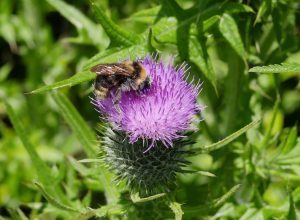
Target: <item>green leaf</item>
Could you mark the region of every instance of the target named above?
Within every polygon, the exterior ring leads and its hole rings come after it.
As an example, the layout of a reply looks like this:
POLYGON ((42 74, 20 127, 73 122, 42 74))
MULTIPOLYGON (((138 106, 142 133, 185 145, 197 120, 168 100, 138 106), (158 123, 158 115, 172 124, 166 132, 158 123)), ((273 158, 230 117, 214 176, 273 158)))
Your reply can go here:
POLYGON ((81 176, 86 177, 92 174, 93 174, 93 170, 91 170, 87 167, 78 162, 77 160, 70 156, 68 156, 68 160, 73 168, 79 173, 80 173, 81 176))
POLYGON ((153 39, 152 34, 153 36, 152 31, 152 30, 150 27, 147 39, 147 44, 148 50, 150 54, 156 54, 158 52, 152 44, 152 37, 153 39))
POLYGON ((94 211, 96 211, 96 216, 99 217, 109 216, 118 215, 123 215, 126 211, 122 205, 114 204, 113 205, 109 205, 103 206, 100 208, 94 211))
POLYGON ((169 43, 176 44, 177 40, 176 29, 177 29, 177 25, 178 23, 176 18, 174 17, 163 17, 152 27, 154 39, 158 42, 161 43, 169 43))
MULTIPOLYGON (((96 146, 96 138, 93 131, 89 127, 78 112, 73 105, 66 96, 59 92, 52 92, 52 96, 58 105, 61 112, 64 118, 71 128, 82 144, 86 153, 87 153, 89 157, 95 158, 98 152, 96 146)), ((115 186, 111 184, 112 180, 112 176, 106 169, 102 163, 97 167, 99 173, 98 177, 100 182, 104 186, 106 198, 108 203, 115 203, 118 199, 119 193, 115 186)), ((77 166, 78 169, 78 163, 77 166)))
POLYGON ((165 193, 162 193, 154 195, 147 197, 141 198, 139 195, 139 193, 133 193, 135 194, 131 194, 130 197, 133 203, 141 203, 146 202, 157 199, 158 198, 162 197, 166 195, 165 193))
POLYGON ((175 215, 175 220, 181 220, 184 213, 181 208, 181 204, 180 204, 176 202, 173 201, 169 203, 169 206, 175 215))
POLYGON ((223 90, 224 96, 224 103, 226 103, 224 110, 224 132, 226 135, 234 131, 236 128, 237 119, 240 113, 241 109, 239 108, 241 104, 242 100, 241 92, 244 88, 242 81, 246 81, 246 69, 245 62, 240 58, 238 54, 233 51, 229 49, 226 53, 230 57, 227 62, 228 62, 228 67, 227 76, 224 81, 225 87, 224 92, 223 90))
POLYGON ((100 63, 109 63, 116 62, 128 59, 134 59, 137 57, 144 57, 147 53, 147 46, 145 45, 133 45, 135 46, 128 47, 124 47, 112 48, 99 53, 95 55, 86 62, 83 68, 85 71, 96 65, 100 63))
POLYGON ((12 69, 12 65, 9 63, 6 64, 0 67, 0 82, 4 81, 8 76, 12 69))
POLYGON ((214 87, 215 91, 217 91, 215 74, 214 72, 210 58, 206 50, 205 44, 203 41, 202 44, 199 42, 196 36, 191 35, 190 37, 190 41, 189 46, 190 46, 189 50, 190 54, 190 59, 194 64, 198 66, 205 76, 210 82, 213 86, 214 87))
POLYGON ((88 69, 89 69, 93 66, 100 63, 106 63, 117 62, 120 60, 124 60, 130 58, 142 57, 146 55, 146 50, 145 46, 140 45, 136 45, 131 47, 125 48, 113 48, 97 54, 89 60, 87 62, 84 67, 84 71, 78 73, 67 79, 48 85, 42 87, 32 91, 27 94, 32 94, 44 92, 56 89, 65 87, 69 87, 88 81, 95 79, 95 74, 89 71, 88 69))
POLYGON ((300 74, 300 64, 296 63, 284 63, 280 64, 274 64, 266 66, 260 66, 254 67, 249 70, 249 72, 269 73, 296 73, 300 74))
MULTIPOLYGON (((8 207, 7 210, 9 212, 11 219, 12 220, 29 220, 20 208, 12 208, 8 207)), ((7 220, 7 218, 3 218, 0 214, 0 220, 7 220)))
POLYGON ((89 157, 95 157, 97 153, 96 142, 96 138, 95 134, 86 123, 73 105, 69 100, 64 94, 58 91, 51 94, 53 98, 57 104, 61 113, 66 121, 69 125, 77 137, 79 142, 81 142, 82 145, 85 151, 89 157))
POLYGON ((69 78, 49 85, 47 85, 32 91, 27 94, 32 94, 44 92, 60 88, 66 87, 66 86, 70 87, 83 82, 91 80, 95 78, 95 74, 89 71, 85 71, 78 73, 69 78))
POLYGON ((103 162, 103 159, 101 158, 94 158, 90 159, 86 159, 78 160, 79 163, 99 163, 103 162))
POLYGON ((295 220, 299 219, 297 215, 297 214, 294 201, 292 195, 288 196, 290 197, 289 204, 289 211, 287 217, 287 219, 291 220, 295 220))
POLYGON ((296 146, 297 142, 297 128, 295 125, 291 130, 290 128, 289 134, 288 134, 284 143, 282 147, 282 152, 283 154, 287 154, 296 146))
POLYGON ((256 18, 254 22, 254 25, 259 22, 261 21, 261 19, 264 15, 269 13, 272 9, 272 0, 263 0, 261 5, 260 6, 258 11, 257 14, 256 18))
POLYGON ((40 157, 37 153, 34 147, 31 143, 28 138, 28 132, 24 127, 20 119, 20 118, 15 112, 12 107, 9 103, 5 101, 4 104, 5 102, 6 109, 9 117, 17 134, 21 140, 24 146, 30 157, 34 167, 36 170, 39 180, 46 186, 51 186, 55 180, 50 174, 51 174, 51 170, 49 168, 40 157))
POLYGON ((250 123, 239 130, 228 136, 222 140, 212 144, 202 147, 194 149, 192 150, 195 151, 197 152, 195 153, 205 153, 213 151, 219 149, 224 146, 231 142, 253 127, 259 123, 260 123, 260 120, 257 120, 250 123))
POLYGON ((210 208, 216 208, 225 203, 226 201, 227 200, 239 189, 240 185, 241 184, 238 184, 233 187, 225 194, 220 198, 216 199, 210 206, 210 208))
POLYGON ((203 21, 203 30, 201 31, 206 32, 210 29, 210 28, 220 20, 220 16, 219 15, 215 15, 203 21))
POLYGON ((83 38, 86 36, 87 37, 89 42, 93 43, 94 45, 98 46, 99 49, 104 49, 108 46, 109 40, 104 31, 102 27, 93 23, 93 22, 82 13, 74 7, 61 0, 45 0, 51 5, 60 13, 70 22, 76 27, 81 36, 79 39, 83 38))
POLYGON ((95 13, 97 19, 104 29, 109 37, 111 41, 114 45, 123 46, 130 46, 136 44, 138 44, 142 42, 142 40, 140 36, 134 33, 122 28, 116 24, 107 16, 102 8, 92 0, 91 1, 91 6, 95 13))
POLYGON ((76 220, 86 220, 90 219, 94 216, 96 215, 96 211, 92 209, 89 208, 88 210, 81 213, 73 219, 76 220))
POLYGON ((138 22, 151 24, 154 23, 155 19, 157 18, 158 14, 161 9, 161 6, 156 6, 148 9, 140 10, 133 14, 128 18, 125 19, 125 21, 131 22, 133 21, 138 22))
POLYGON ((216 175, 210 172, 206 171, 196 171, 196 173, 197 173, 204 176, 211 177, 216 177, 216 175))
POLYGON ((223 36, 237 53, 243 60, 245 60, 246 54, 243 43, 238 30, 238 27, 235 21, 230 15, 225 13, 221 18, 219 25, 219 29, 221 33, 223 36))
POLYGON ((79 212, 79 211, 75 209, 64 204, 63 204, 50 195, 45 189, 42 184, 38 183, 39 182, 34 182, 35 186, 36 185, 43 195, 47 200, 49 203, 58 208, 66 211, 79 212))
POLYGON ((222 7, 222 11, 223 10, 229 13, 229 14, 240 13, 255 13, 253 9, 249 6, 241 3, 232 2, 228 2, 222 7))
POLYGON ((87 208, 87 209, 73 219, 76 220, 87 220, 94 216, 97 217, 101 218, 101 217, 118 215, 119 216, 125 213, 124 209, 122 205, 114 204, 113 205, 109 205, 101 206, 100 208, 96 209, 87 208))

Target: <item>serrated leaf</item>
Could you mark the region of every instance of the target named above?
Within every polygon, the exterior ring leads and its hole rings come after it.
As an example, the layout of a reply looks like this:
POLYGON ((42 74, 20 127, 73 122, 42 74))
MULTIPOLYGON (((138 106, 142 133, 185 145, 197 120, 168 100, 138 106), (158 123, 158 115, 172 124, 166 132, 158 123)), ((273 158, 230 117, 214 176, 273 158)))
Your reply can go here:
POLYGON ((70 87, 83 82, 91 80, 95 78, 95 74, 89 71, 85 71, 76 74, 69 78, 58 82, 52 83, 54 84, 47 85, 32 91, 27 94, 32 94, 44 92, 60 88, 67 87, 67 86, 70 87))
POLYGON ((47 200, 49 203, 58 208, 66 211, 79 212, 79 211, 71 207, 64 204, 57 200, 48 193, 43 186, 43 185, 37 182, 34 182, 35 186, 36 185, 43 195, 47 200))
POLYGON ((274 64, 266 66, 257 66, 250 69, 249 72, 269 73, 296 73, 300 74, 300 64, 296 63, 283 63, 281 64, 274 64))
POLYGON ((79 142, 81 142, 82 146, 87 154, 87 155, 91 157, 95 157, 97 153, 96 142, 96 138, 95 134, 86 123, 73 105, 64 94, 58 91, 51 94, 53 98, 57 104, 61 113, 66 121, 69 125, 77 137, 79 142))
POLYGON ((222 35, 242 59, 245 60, 246 56, 246 52, 240 35, 238 29, 238 27, 235 21, 230 15, 225 13, 221 18, 219 25, 219 29, 222 35))
POLYGON ((190 49, 189 47, 190 55, 190 59, 193 63, 199 67, 199 68, 203 73, 207 79, 208 79, 215 89, 215 91, 217 91, 215 74, 213 69, 211 61, 206 50, 206 47, 201 45, 197 38, 196 37, 191 35, 190 38, 190 44, 189 42, 190 49))
POLYGON ((96 211, 92 209, 88 208, 88 210, 81 213, 77 216, 74 218, 72 219, 75 220, 86 220, 90 219, 96 215, 96 211))
POLYGON ((107 16, 102 8, 92 0, 91 1, 91 6, 95 13, 96 17, 98 21, 102 26, 109 37, 111 41, 114 45, 123 46, 131 46, 135 44, 138 44, 142 42, 142 38, 138 35, 134 33, 122 28, 115 23, 107 16))
POLYGON ((106 36, 102 27, 93 23, 93 22, 82 13, 74 7, 61 0, 46 0, 49 4, 53 6, 57 11, 76 27, 80 35, 79 42, 82 41, 86 34, 86 37, 87 35, 89 41, 95 45, 100 49, 104 49, 108 46, 109 40, 107 36, 106 36))
POLYGON ((250 123, 239 130, 228 136, 222 140, 212 144, 202 147, 194 149, 192 150, 195 151, 198 153, 205 153, 213 151, 219 149, 224 146, 226 145, 237 138, 250 129, 259 123, 260 123, 260 120, 257 120, 250 123))
POLYGON ((109 215, 122 215, 125 211, 123 206, 122 205, 114 204, 113 205, 109 205, 103 206, 100 208, 94 211, 96 211, 96 216, 99 217, 103 217, 109 215))

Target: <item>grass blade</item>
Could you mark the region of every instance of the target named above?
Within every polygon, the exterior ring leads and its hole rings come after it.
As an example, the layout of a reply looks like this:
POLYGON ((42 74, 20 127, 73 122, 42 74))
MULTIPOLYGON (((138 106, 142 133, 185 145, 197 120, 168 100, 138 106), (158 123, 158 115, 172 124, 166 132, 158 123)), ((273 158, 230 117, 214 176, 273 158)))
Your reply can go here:
POLYGON ((38 178, 42 183, 43 185, 47 186, 51 186, 55 180, 50 174, 51 172, 49 168, 40 157, 37 153, 34 147, 28 139, 28 131, 24 128, 22 123, 20 119, 15 112, 12 107, 8 102, 4 102, 6 107, 7 112, 10 119, 17 134, 21 140, 24 146, 30 157, 34 167, 35 167, 38 177, 38 178))
MULTIPOLYGON (((66 96, 59 92, 52 92, 52 96, 58 105, 62 113, 64 118, 80 141, 85 151, 89 157, 94 158, 97 156, 98 151, 96 145, 96 138, 93 131, 90 129, 76 109, 66 96)), ((99 174, 99 180, 105 188, 105 193, 108 203, 114 203, 118 200, 119 194, 118 190, 111 184, 112 178, 109 172, 105 168, 102 163, 97 167, 99 174)))
POLYGON ((71 128, 81 143, 84 149, 88 156, 93 157, 95 157, 97 153, 97 150, 95 145, 96 141, 96 137, 93 132, 81 116, 73 105, 66 96, 62 93, 57 91, 52 93, 53 98, 57 104, 64 118, 71 128))

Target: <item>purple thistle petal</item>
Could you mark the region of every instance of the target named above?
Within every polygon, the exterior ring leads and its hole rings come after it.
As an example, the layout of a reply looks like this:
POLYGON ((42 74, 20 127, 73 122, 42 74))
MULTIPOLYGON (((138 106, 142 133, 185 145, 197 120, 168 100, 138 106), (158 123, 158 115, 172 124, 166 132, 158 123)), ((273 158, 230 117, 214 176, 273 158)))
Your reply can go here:
POLYGON ((106 100, 95 100, 93 101, 101 112, 105 114, 109 122, 113 124, 115 128, 124 131, 128 135, 130 143, 135 143, 138 139, 149 140, 151 144, 145 151, 146 152, 155 146, 155 141, 161 141, 167 147, 172 147, 174 140, 182 137, 183 132, 191 129, 191 124, 193 117, 196 113, 201 112, 205 107, 199 106, 196 101, 202 84, 198 83, 194 86, 185 81, 187 69, 187 64, 183 63, 176 70, 173 66, 173 61, 167 65, 162 62, 156 63, 152 58, 147 56, 144 60, 139 60, 144 66, 151 79, 151 85, 149 89, 145 89, 139 94, 135 91, 130 91, 122 92, 122 96, 119 104, 121 111, 120 113, 116 110, 113 101, 114 90, 106 100))

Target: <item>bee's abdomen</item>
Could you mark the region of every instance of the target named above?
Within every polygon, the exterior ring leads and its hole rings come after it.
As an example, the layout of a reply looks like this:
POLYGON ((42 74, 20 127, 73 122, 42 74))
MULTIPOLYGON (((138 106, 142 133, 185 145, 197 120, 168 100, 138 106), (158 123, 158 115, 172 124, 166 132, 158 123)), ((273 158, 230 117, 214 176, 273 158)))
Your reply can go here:
POLYGON ((95 88, 94 92, 98 99, 104 100, 108 96, 109 88, 111 87, 111 83, 108 79, 108 78, 104 76, 98 75, 96 78, 94 88, 95 88))
POLYGON ((95 88, 94 92, 97 97, 97 98, 102 100, 106 98, 107 98, 109 89, 101 86, 99 87, 95 87, 95 88))

